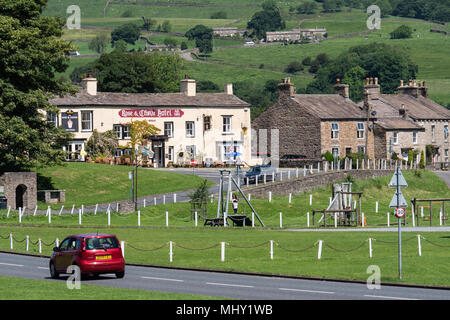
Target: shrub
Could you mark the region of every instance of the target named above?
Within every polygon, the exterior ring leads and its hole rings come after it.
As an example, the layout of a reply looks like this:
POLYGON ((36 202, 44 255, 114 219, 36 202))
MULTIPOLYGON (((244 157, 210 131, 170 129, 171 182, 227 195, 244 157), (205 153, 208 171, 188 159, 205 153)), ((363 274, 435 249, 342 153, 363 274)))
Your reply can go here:
POLYGON ((420 168, 423 168, 421 169, 425 168, 425 157, 423 149, 421 152, 420 162, 419 164, 420 168))
POLYGON ((391 40, 392 39, 400 39, 411 38, 413 33, 412 28, 406 25, 402 25, 390 33, 391 40))
POLYGON ((295 72, 303 71, 304 69, 303 65, 299 62, 298 61, 294 61, 290 63, 289 64, 285 70, 285 72, 290 73, 297 73, 295 72))
POLYGON ((310 56, 307 57, 302 60, 302 64, 305 66, 310 66, 312 62, 312 60, 310 56))
POLYGON ((188 46, 186 42, 184 41, 182 42, 181 43, 180 48, 181 50, 185 50, 188 49, 188 46))
POLYGON ((334 161, 334 157, 330 151, 326 151, 323 155, 322 153, 322 157, 326 159, 325 160, 329 162, 330 163, 334 161))

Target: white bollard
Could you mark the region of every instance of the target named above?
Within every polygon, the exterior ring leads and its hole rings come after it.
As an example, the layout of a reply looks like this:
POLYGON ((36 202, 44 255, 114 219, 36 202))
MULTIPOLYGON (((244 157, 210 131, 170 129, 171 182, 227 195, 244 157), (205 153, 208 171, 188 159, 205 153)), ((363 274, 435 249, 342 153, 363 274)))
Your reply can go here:
POLYGON ((83 224, 82 223, 82 220, 81 215, 82 217, 81 209, 79 209, 79 225, 83 224))
POLYGON ((121 248, 123 259, 125 256, 125 241, 121 241, 121 248))
POLYGON ((415 213, 413 208, 412 213, 412 226, 415 227, 415 213))
POLYGON ((297 166, 296 171, 296 178, 298 178, 298 171, 299 171, 297 166))
POLYGON ((138 227, 142 226, 141 225, 141 214, 139 209, 138 211, 138 227))
POLYGON ((256 213, 252 212, 252 227, 256 226, 255 225, 255 221, 254 223, 255 218, 254 220, 255 216, 255 214, 256 213))
POLYGON ((107 213, 107 221, 108 227, 110 227, 111 221, 111 215, 109 210, 107 213))
POLYGON ((361 213, 361 225, 363 228, 365 224, 364 221, 365 220, 364 217, 365 219, 364 213, 361 213))
POLYGON ((423 212, 423 206, 421 206, 421 215, 422 219, 424 215, 423 212))
POLYGON ((173 262, 173 242, 171 241, 169 241, 169 261, 172 262, 173 262))
POLYGON ((272 193, 273 192, 269 191, 269 202, 273 201, 272 200, 272 193))
POLYGON ((442 221, 443 223, 442 216, 442 210, 440 210, 439 217, 439 221, 441 227, 442 225, 442 221))
POLYGON ((163 195, 163 203, 165 206, 166 202, 166 197, 167 196, 163 195))
POLYGON ((199 226, 198 225, 198 214, 199 213, 195 212, 195 227, 199 226))
POLYGON ((59 247, 59 238, 56 238, 55 241, 55 246, 58 247, 59 247))
POLYGON ((177 201, 177 196, 178 195, 174 194, 174 201, 172 202, 176 203, 177 201))
POLYGON ((63 204, 59 212, 59 215, 60 217, 64 208, 64 206, 63 204))
POLYGON ((273 260, 273 240, 270 240, 270 259, 273 260))
POLYGON ((71 210, 71 215, 73 215, 75 207, 74 203, 71 210))
POLYGON ((22 221, 22 211, 20 207, 19 208, 19 212, 18 213, 19 219, 19 223, 23 222, 22 221))
POLYGON ((11 206, 8 206, 7 217, 8 218, 10 214, 11 206))
POLYGON ((334 216, 334 225, 336 229, 337 227, 337 214, 335 211, 334 216))
POLYGON ((309 205, 312 206, 312 194, 310 194, 309 199, 309 205))
POLYGON ((320 240, 319 239, 318 253, 318 257, 319 261, 321 259, 322 251, 322 242, 324 241, 320 240))
POLYGON ((38 207, 37 204, 34 210, 33 216, 36 216, 37 211, 38 207))
POLYGON ((422 255, 421 240, 421 236, 419 235, 417 235, 418 241, 418 253, 420 257, 422 255))
POLYGON ((168 212, 167 210, 165 214, 166 218, 166 227, 170 226, 169 225, 169 219, 168 212))
POLYGON ((26 239, 26 252, 30 251, 29 250, 29 237, 27 234, 26 239))
POLYGON ((157 200, 155 196, 154 199, 154 205, 157 205, 157 200))
POLYGON ((283 225, 282 220, 282 212, 280 212, 279 215, 280 224, 280 228, 282 228, 283 225))
POLYGON ((146 199, 143 199, 143 207, 146 208, 146 199))
POLYGON ((11 232, 10 235, 10 249, 13 250, 13 236, 11 232))
POLYGON ((390 214, 391 213, 387 212, 387 226, 390 227, 390 214))
POLYGON ((221 261, 224 262, 225 260, 225 242, 221 242, 221 261))
POLYGON ((292 203, 292 193, 289 193, 289 197, 288 202, 291 203, 292 203))
POLYGON ((38 239, 39 247, 39 253, 42 253, 42 242, 40 238, 38 239))
POLYGON ((96 204, 95 211, 94 210, 94 215, 96 215, 98 210, 98 204, 96 204))
POLYGON ((311 213, 307 212, 307 227, 310 227, 310 214, 311 213))
POLYGON ((378 213, 378 201, 376 201, 375 208, 375 212, 378 213))
POLYGON ((49 206, 48 222, 50 225, 51 223, 51 210, 49 206))
POLYGON ((372 240, 373 239, 369 238, 369 256, 371 259, 373 255, 372 246, 372 240))

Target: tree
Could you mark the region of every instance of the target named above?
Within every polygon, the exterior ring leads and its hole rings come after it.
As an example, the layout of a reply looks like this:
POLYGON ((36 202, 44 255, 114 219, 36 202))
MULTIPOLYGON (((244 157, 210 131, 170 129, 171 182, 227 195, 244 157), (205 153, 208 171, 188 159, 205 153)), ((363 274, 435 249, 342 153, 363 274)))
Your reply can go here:
POLYGON ((213 30, 203 25, 198 25, 193 28, 192 28, 185 33, 185 37, 189 40, 195 40, 196 46, 198 48, 200 52, 205 54, 209 53, 213 51, 213 30))
POLYGON ((171 37, 166 37, 164 40, 164 44, 169 47, 171 48, 175 48, 177 45, 178 44, 176 39, 171 37))
POLYGON ((98 35, 89 42, 88 48, 96 52, 101 54, 105 52, 109 39, 106 34, 102 33, 103 34, 98 35))
POLYGON ((140 29, 136 24, 132 23, 128 23, 118 27, 111 32, 111 43, 113 48, 117 40, 123 40, 128 43, 134 45, 137 39, 138 41, 140 34, 140 29))
POLYGON ((171 21, 166 20, 162 23, 161 27, 161 31, 164 32, 171 32, 172 28, 172 26, 170 22, 171 21))
POLYGON ((422 149, 421 154, 419 165, 421 169, 424 169, 425 167, 425 158, 424 149, 423 151, 422 149))
POLYGON ((308 56, 302 60, 302 64, 305 66, 310 66, 312 61, 312 60, 310 56, 308 56))
POLYGON ((356 102, 362 101, 363 97, 363 81, 366 77, 367 71, 359 66, 355 66, 347 71, 343 77, 342 82, 349 85, 349 89, 350 99, 356 102))
POLYGON ((116 134, 113 130, 109 130, 105 132, 98 132, 95 128, 93 132, 88 140, 86 146, 86 150, 89 154, 94 155, 98 155, 103 154, 109 157, 114 156, 116 150, 119 146, 118 140, 116 134))
POLYGON ((58 108, 50 104, 49 99, 56 95, 63 95, 76 92, 76 88, 69 83, 56 80, 55 74, 64 72, 68 65, 68 52, 76 49, 70 44, 61 39, 63 26, 65 22, 58 18, 40 16, 47 1, 41 0, 20 0, 16 1, 0 0, 0 172, 28 170, 33 167, 57 164, 62 164, 64 160, 64 153, 62 149, 70 135, 60 128, 55 127, 53 123, 47 123, 46 118, 43 112, 57 114, 58 108))
POLYGON ((309 1, 301 4, 296 9, 298 14, 314 14, 317 8, 317 3, 315 2, 309 1))
POLYGON ((215 83, 209 80, 202 80, 197 82, 197 91, 200 92, 217 92, 220 90, 218 85, 215 83))
POLYGON ((143 29, 144 27, 147 31, 151 31, 150 30, 154 25, 156 25, 157 21, 150 18, 147 18, 143 16, 142 18, 143 20, 143 29))
POLYGON ((118 40, 115 44, 115 48, 114 51, 118 52, 122 52, 123 53, 127 51, 127 43, 122 39, 118 40))
POLYGON ((219 11, 214 13, 213 13, 210 18, 211 19, 227 19, 227 13, 224 11, 219 11))
POLYGON ((301 71, 303 71, 304 67, 300 62, 296 61, 293 61, 289 63, 285 70, 286 73, 290 73, 292 74, 301 71))
POLYGON ((146 146, 149 136, 158 134, 161 130, 159 128, 145 120, 133 120, 130 125, 130 140, 127 145, 128 147, 132 149, 132 160, 134 160, 134 150, 136 150, 138 146, 146 146))
POLYGON ((400 39, 411 38, 413 33, 412 28, 406 25, 402 25, 400 26, 390 33, 390 38, 393 39, 400 39))
POLYGON ((100 91, 113 92, 123 92, 136 93, 153 92, 158 93, 179 91, 179 81, 182 77, 183 60, 177 55, 158 54, 156 53, 150 55, 136 52, 132 53, 126 53, 114 51, 102 55, 95 64, 95 68, 98 69, 98 85, 100 91))
POLYGON ((275 1, 271 0, 267 0, 262 4, 263 10, 257 12, 253 15, 251 20, 247 23, 247 29, 252 30, 252 35, 257 37, 258 39, 265 38, 267 31, 273 31, 285 29, 286 26, 284 20, 282 19, 280 11, 275 1))
POLYGON ((186 42, 184 41, 182 41, 180 47, 181 50, 184 50, 188 49, 188 46, 186 42))

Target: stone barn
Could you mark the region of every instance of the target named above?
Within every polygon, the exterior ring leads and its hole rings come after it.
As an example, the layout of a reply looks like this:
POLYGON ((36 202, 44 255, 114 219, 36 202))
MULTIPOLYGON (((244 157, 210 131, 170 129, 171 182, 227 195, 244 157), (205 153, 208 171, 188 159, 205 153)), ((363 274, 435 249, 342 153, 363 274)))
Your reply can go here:
POLYGON ((0 190, 3 189, 3 195, 7 200, 6 204, 7 208, 10 207, 15 210, 26 207, 29 208, 34 208, 37 204, 37 176, 35 172, 5 172, 0 177, 0 190))

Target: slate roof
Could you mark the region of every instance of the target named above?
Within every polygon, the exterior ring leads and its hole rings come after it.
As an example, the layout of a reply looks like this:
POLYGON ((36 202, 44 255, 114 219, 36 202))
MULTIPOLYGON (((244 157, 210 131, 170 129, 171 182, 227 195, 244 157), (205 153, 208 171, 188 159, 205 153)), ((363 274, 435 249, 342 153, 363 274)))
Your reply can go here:
POLYGON ((68 95, 63 97, 57 97, 50 100, 53 105, 62 106, 89 106, 93 107, 114 106, 145 107, 167 107, 171 106, 184 107, 196 106, 197 107, 249 107, 249 104, 235 96, 224 93, 197 93, 196 96, 188 96, 183 93, 121 93, 99 92, 95 96, 87 94, 84 90, 80 90, 75 96, 68 95))
POLYGON ((424 131, 425 129, 421 126, 413 121, 409 120, 410 119, 396 118, 377 118, 376 124, 380 126, 386 130, 413 130, 424 131))

